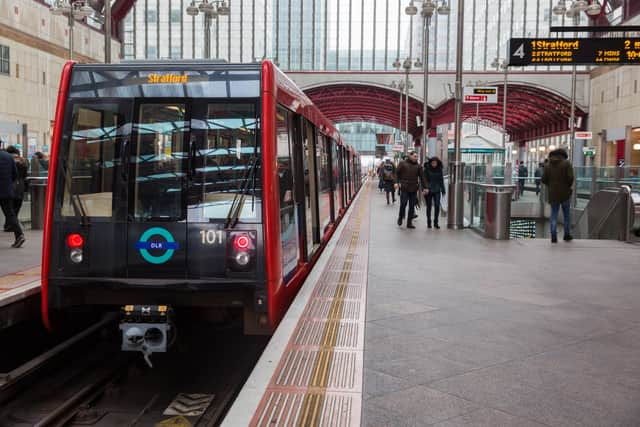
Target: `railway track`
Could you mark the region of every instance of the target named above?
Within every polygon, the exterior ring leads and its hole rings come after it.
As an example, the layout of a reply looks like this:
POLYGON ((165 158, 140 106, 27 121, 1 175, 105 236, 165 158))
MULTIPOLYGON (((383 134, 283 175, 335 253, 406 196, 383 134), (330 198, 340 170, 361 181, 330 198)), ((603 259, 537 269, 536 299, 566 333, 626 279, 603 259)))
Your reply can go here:
POLYGON ((147 426, 151 425, 214 426, 219 424, 250 373, 268 340, 264 337, 243 336, 241 325, 226 325, 200 330, 188 330, 170 353, 154 355, 154 368, 149 368, 139 353, 121 353, 112 341, 101 342, 83 352, 69 345, 58 370, 54 372, 40 369, 31 373, 30 388, 23 387, 0 411, 0 427, 36 426, 40 427, 63 426, 147 426), (77 350, 69 352, 69 348, 77 350))

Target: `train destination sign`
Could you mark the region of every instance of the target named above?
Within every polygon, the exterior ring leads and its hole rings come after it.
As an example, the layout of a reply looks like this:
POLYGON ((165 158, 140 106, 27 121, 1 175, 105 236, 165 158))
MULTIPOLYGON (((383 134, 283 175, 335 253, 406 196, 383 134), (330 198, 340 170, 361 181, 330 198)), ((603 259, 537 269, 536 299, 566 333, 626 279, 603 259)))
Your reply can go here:
POLYGON ((479 87, 465 86, 463 89, 463 103, 497 103, 497 92, 498 92, 496 87, 479 87))
POLYGON ((640 65, 640 38, 576 38, 554 39, 514 38, 509 41, 509 66, 546 65, 586 65, 633 64, 640 65))

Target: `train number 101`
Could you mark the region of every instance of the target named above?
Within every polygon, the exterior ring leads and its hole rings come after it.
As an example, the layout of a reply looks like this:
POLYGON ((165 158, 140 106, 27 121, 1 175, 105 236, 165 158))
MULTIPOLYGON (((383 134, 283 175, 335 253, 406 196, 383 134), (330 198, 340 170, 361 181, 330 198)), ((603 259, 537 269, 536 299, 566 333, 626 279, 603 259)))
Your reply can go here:
POLYGON ((223 234, 222 230, 200 230, 200 234, 203 245, 207 245, 222 244, 223 240, 223 234))

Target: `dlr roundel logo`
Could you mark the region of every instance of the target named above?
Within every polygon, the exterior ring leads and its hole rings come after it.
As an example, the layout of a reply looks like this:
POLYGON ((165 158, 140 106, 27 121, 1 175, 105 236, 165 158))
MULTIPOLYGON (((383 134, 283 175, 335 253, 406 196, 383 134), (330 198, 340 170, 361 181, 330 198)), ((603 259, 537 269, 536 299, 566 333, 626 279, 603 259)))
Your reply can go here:
POLYGON ((136 247, 145 261, 154 264, 163 264, 170 260, 174 253, 179 247, 179 246, 169 231, 160 227, 154 227, 145 231, 140 237, 138 242, 136 242, 136 247), (149 252, 153 250, 153 254, 149 252))

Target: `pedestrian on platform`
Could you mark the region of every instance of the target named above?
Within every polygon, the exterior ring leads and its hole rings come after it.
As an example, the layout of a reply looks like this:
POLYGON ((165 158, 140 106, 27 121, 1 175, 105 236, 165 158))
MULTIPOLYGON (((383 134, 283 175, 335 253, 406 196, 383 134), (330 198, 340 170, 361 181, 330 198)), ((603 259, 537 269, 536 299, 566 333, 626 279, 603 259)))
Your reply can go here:
POLYGON ((397 222, 400 227, 404 221, 407 204, 409 204, 409 208, 407 220, 407 228, 412 229, 416 227, 412 223, 412 219, 416 218, 415 211, 415 207, 417 200, 417 193, 421 184, 424 196, 428 193, 427 184, 422 166, 417 162, 417 153, 414 151, 410 151, 408 157, 399 164, 397 168, 397 179, 400 189, 400 207, 399 216, 397 222))
POLYGON ((395 203, 396 200, 395 195, 396 169, 390 159, 385 159, 385 160, 382 166, 382 176, 384 184, 384 188, 386 195, 387 204, 390 204, 390 194, 392 199, 392 203, 395 203))
POLYGON ((518 169, 518 173, 520 189, 520 195, 522 196, 524 193, 525 183, 528 176, 528 169, 524 163, 525 162, 521 162, 519 167, 518 169))
MULTIPOLYGON (((23 201, 24 195, 26 188, 26 179, 28 172, 27 160, 20 156, 20 151, 14 146, 12 145, 7 147, 6 151, 13 156, 17 169, 18 177, 14 182, 14 194, 13 205, 16 218, 18 218, 23 201)), ((5 218, 4 231, 6 232, 13 231, 10 229, 6 216, 5 218)))
POLYGON ((18 177, 18 173, 15 160, 12 155, 4 151, 0 151, 0 206, 7 221, 9 228, 14 232, 15 240, 11 247, 17 248, 21 247, 25 241, 24 233, 21 226, 16 217, 13 206, 14 198, 14 183, 18 177))
POLYGON ((425 163, 424 168, 428 192, 425 197, 426 201, 427 228, 432 229, 431 210, 432 204, 434 208, 433 217, 433 225, 436 229, 440 229, 439 224, 439 218, 441 202, 441 197, 446 194, 443 175, 443 165, 440 159, 434 156, 425 163))
POLYGON ((384 189, 383 169, 384 163, 385 162, 381 162, 378 166, 377 171, 377 175, 379 180, 378 185, 379 191, 382 193, 384 189))
POLYGON ((544 168, 541 180, 543 184, 548 185, 548 199, 551 206, 551 216, 550 220, 551 234, 551 243, 557 243, 557 220, 560 207, 562 207, 564 223, 564 241, 572 241, 571 230, 570 201, 574 178, 574 174, 572 165, 565 150, 561 148, 549 152, 549 161, 544 168))
POLYGON ((534 173, 535 179, 536 192, 536 196, 538 196, 540 192, 541 178, 543 173, 544 167, 544 163, 540 162, 534 173))

